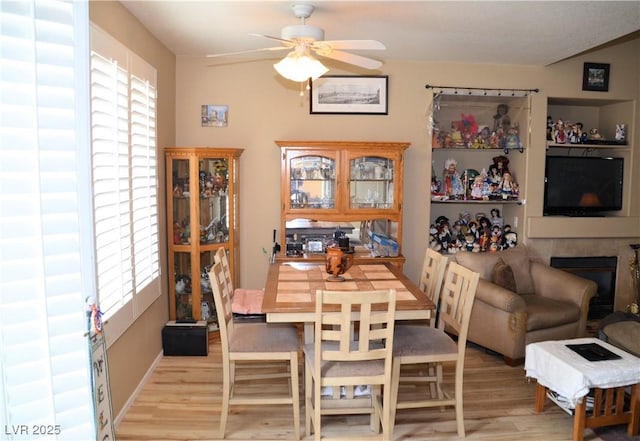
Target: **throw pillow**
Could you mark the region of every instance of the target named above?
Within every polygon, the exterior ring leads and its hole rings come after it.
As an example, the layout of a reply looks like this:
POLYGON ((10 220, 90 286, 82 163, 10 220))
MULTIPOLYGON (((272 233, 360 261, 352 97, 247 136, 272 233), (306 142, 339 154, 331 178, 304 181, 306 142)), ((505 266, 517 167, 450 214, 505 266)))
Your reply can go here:
POLYGON ((515 280, 514 273, 511 267, 505 263, 502 259, 498 259, 492 270, 491 279, 493 283, 506 289, 511 291, 516 292, 516 284, 515 280))

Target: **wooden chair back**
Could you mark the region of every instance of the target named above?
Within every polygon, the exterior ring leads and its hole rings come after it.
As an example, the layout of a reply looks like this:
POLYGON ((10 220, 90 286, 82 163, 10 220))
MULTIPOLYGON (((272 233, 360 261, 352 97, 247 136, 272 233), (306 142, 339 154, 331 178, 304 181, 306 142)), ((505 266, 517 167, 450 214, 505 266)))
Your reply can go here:
POLYGON ((433 302, 436 306, 436 312, 429 322, 431 327, 436 327, 436 315, 439 308, 439 300, 443 279, 448 262, 448 258, 442 254, 428 247, 425 253, 419 284, 419 287, 433 302))
POLYGON ((214 262, 218 262, 221 263, 225 281, 227 288, 233 298, 234 289, 233 280, 231 275, 230 266, 228 258, 226 249, 223 247, 219 247, 216 251, 214 258, 214 262))
POLYGON ((458 349, 463 359, 471 313, 474 301, 479 278, 479 274, 470 270, 455 262, 450 262, 444 277, 440 298, 440 307, 438 325, 438 330, 453 329, 458 336, 458 349))
POLYGON ((229 289, 223 267, 221 262, 215 262, 209 272, 210 285, 212 289, 214 302, 218 321, 223 358, 223 362, 227 363, 229 359, 229 342, 234 330, 234 323, 232 309, 232 293, 229 289))
MULTIPOLYGON (((391 289, 375 291, 328 291, 318 290, 316 294, 316 311, 315 334, 316 354, 322 355, 315 358, 317 373, 320 369, 320 365, 323 361, 346 362, 352 362, 376 360, 383 360, 390 373, 396 303, 396 290, 391 289), (336 306, 340 308, 338 312, 328 310, 336 306)), ((371 384, 363 378, 357 380, 356 385, 371 384)))

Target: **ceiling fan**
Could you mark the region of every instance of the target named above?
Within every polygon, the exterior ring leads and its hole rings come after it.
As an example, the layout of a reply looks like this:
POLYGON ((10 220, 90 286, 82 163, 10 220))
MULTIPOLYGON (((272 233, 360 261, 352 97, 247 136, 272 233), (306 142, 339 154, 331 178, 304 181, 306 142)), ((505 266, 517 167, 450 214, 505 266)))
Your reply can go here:
POLYGON ((306 24, 306 19, 309 18, 314 9, 312 4, 293 4, 292 8, 295 16, 301 20, 301 25, 286 26, 282 29, 280 37, 251 33, 251 35, 281 42, 279 46, 228 53, 207 55, 210 58, 226 56, 263 51, 273 51, 293 49, 284 59, 273 65, 279 74, 288 79, 301 82, 310 79, 315 79, 329 71, 320 61, 313 57, 312 52, 319 56, 336 60, 368 69, 376 69, 383 65, 381 61, 347 52, 344 50, 383 50, 387 48, 381 42, 374 40, 324 40, 324 30, 318 27, 306 24))

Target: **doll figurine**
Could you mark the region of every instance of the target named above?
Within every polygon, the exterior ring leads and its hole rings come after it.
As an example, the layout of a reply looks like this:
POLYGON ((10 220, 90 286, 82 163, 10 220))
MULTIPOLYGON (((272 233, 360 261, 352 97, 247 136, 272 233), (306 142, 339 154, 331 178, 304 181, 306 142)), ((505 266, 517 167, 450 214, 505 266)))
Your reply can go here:
POLYGON ((464 194, 464 190, 461 178, 457 170, 457 161, 452 158, 448 158, 445 162, 445 167, 443 175, 444 194, 447 196, 453 196, 454 198, 460 196, 464 194))
POLYGON ((505 172, 503 175, 499 185, 499 190, 502 195, 503 199, 505 199, 509 197, 517 194, 517 185, 512 178, 511 173, 505 172))
POLYGON ((554 142, 559 144, 563 144, 566 143, 566 135, 567 137, 566 128, 563 119, 559 119, 556 124, 554 131, 554 142))
POLYGON ((511 125, 510 118, 508 115, 509 108, 507 104, 499 104, 497 107, 496 113, 493 118, 494 118, 494 125, 493 130, 497 132, 501 128, 506 132, 511 125))
POLYGON ((491 225, 494 226, 496 225, 502 228, 504 224, 504 220, 500 217, 500 213, 499 209, 495 208, 494 207, 491 211, 491 225))

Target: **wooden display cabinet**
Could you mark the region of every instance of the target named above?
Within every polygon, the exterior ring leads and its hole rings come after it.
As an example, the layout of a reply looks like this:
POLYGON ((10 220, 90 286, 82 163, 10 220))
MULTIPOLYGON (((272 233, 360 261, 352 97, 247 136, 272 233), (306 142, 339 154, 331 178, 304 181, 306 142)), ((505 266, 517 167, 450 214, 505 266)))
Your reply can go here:
POLYGON ((322 260, 324 248, 334 239, 334 233, 339 232, 345 233, 354 247, 355 260, 360 263, 371 261, 389 261, 401 268, 404 261, 402 254, 403 154, 410 144, 403 142, 293 141, 275 141, 281 149, 281 211, 280 242, 283 248, 277 260, 322 260))
POLYGON ((222 246, 227 250, 233 279, 237 286, 239 281, 239 159, 244 149, 228 148, 199 148, 174 147, 165 149, 167 197, 168 250, 170 320, 207 320, 215 323, 215 313, 210 285, 208 279, 208 271, 213 263, 216 250, 222 246))

